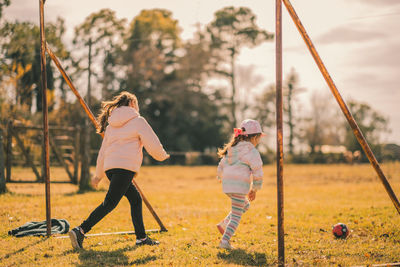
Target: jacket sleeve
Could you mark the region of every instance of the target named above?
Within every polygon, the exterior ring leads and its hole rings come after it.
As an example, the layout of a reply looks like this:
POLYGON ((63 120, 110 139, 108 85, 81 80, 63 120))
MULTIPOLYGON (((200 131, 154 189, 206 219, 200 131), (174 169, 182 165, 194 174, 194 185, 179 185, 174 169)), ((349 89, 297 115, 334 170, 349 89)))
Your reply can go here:
POLYGON ((253 185, 252 189, 257 190, 261 189, 263 181, 263 163, 260 155, 257 149, 253 148, 255 149, 252 149, 248 156, 248 162, 247 162, 250 167, 252 173, 253 179, 253 185))
POLYGON ((169 157, 169 156, 164 149, 157 136, 151 127, 148 123, 143 117, 139 117, 139 123, 138 132, 140 139, 144 146, 147 152, 155 159, 159 161, 163 161, 169 157))
POLYGON ((105 177, 104 162, 104 151, 106 146, 107 140, 107 134, 105 133, 98 155, 96 164, 96 168, 95 175, 99 178, 101 179, 105 177))
POLYGON ((217 172, 217 178, 221 180, 222 178, 223 170, 225 163, 225 157, 223 157, 220 161, 218 165, 217 172))

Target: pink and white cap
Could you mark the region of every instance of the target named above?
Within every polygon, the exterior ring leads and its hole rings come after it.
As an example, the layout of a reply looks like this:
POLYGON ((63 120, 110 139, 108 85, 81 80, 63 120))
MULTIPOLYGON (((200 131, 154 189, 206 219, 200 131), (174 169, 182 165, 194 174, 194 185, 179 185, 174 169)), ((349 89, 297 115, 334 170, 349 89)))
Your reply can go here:
POLYGON ((256 134, 261 133, 262 136, 266 136, 265 135, 262 131, 260 124, 259 125, 258 121, 250 119, 247 119, 241 122, 240 128, 244 128, 242 135, 252 134, 256 134))

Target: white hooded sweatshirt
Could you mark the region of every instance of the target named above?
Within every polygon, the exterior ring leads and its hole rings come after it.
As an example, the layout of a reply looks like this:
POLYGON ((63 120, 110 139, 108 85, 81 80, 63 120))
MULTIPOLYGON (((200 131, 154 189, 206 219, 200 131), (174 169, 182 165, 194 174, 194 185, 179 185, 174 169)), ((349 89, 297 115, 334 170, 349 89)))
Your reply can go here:
POLYGON ((140 116, 136 109, 127 106, 123 106, 113 110, 108 120, 109 125, 106 128, 103 141, 98 155, 96 169, 96 176, 104 179, 106 170, 117 168, 129 170, 137 173, 141 166, 143 158, 142 150, 144 146, 147 151, 155 160, 162 161, 168 158, 168 155, 164 149, 157 136, 144 118, 140 116))

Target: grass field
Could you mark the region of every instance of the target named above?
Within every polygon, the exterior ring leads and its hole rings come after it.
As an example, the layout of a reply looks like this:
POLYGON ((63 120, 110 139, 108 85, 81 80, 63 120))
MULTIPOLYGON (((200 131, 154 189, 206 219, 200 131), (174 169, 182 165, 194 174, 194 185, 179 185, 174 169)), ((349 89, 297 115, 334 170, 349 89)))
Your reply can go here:
MULTIPOLYGON (((215 179, 216 167, 185 167, 175 166, 143 167, 137 181, 146 196, 168 229, 167 233, 154 233, 150 235, 162 243, 156 247, 134 247, 135 235, 116 235, 89 237, 85 241, 83 250, 72 249, 69 239, 52 237, 48 239, 36 237, 13 238, 7 235, 8 231, 29 221, 41 221, 45 219, 44 184, 8 184, 9 193, 0 196, 0 266, 110 266, 143 265, 191 266, 238 265, 267 266, 277 264, 276 168, 273 164, 264 167, 264 185, 249 210, 243 217, 232 243, 236 250, 226 251, 217 248, 220 237, 215 224, 225 216, 230 208, 229 199, 221 192, 221 184, 215 179)), ((400 217, 371 165, 284 165, 285 201, 285 253, 287 266, 329 265, 344 266, 377 264, 400 262, 400 217), (343 222, 352 230, 347 240, 336 240, 331 233, 332 224, 343 222)), ((52 218, 67 219, 74 228, 104 199, 107 183, 101 182, 102 190, 76 195, 77 188, 69 184, 52 184, 52 218)), ((90 233, 132 231, 128 201, 124 198, 115 210, 94 227, 90 233)), ((398 197, 400 196, 400 162, 381 165, 398 197)), ((149 212, 144 206, 145 224, 147 229, 159 228, 149 212)), ((52 168, 52 179, 67 179, 61 169, 52 168)), ((23 169, 17 169, 14 174, 29 179, 34 176, 23 169)))

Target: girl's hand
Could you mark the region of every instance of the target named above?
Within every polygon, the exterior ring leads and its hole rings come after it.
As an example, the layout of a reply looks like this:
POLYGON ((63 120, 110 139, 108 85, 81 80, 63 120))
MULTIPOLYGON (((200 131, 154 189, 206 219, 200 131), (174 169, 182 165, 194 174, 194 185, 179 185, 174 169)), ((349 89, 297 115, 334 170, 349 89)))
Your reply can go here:
POLYGON ((92 176, 91 179, 91 184, 93 188, 97 188, 98 185, 101 180, 101 178, 99 178, 96 176, 92 176))
POLYGON ((254 190, 250 190, 250 192, 248 194, 248 199, 251 201, 255 200, 256 196, 256 191, 254 190))

